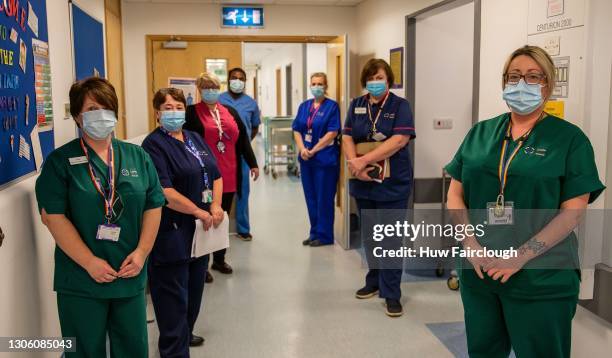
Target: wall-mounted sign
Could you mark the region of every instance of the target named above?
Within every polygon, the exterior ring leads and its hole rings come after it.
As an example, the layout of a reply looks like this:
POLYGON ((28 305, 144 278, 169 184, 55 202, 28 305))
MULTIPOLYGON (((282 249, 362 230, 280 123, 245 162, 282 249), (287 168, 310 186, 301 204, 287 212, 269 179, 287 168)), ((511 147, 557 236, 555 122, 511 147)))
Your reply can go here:
POLYGON ((531 35, 545 33, 583 26, 585 14, 585 0, 529 0, 528 25, 528 34, 531 35))
POLYGON ((239 28, 264 28, 264 11, 263 7, 246 7, 224 6, 222 8, 222 27, 239 28))
POLYGON ((168 86, 174 88, 181 89, 186 99, 187 105, 191 105, 199 102, 199 98, 196 83, 196 78, 168 77, 168 86))
POLYGON ((394 76, 394 82, 392 86, 393 89, 399 89, 403 88, 403 61, 404 47, 392 49, 390 51, 390 66, 393 72, 394 76))
POLYGON ((554 98, 568 98, 569 94, 569 77, 570 61, 570 57, 560 57, 556 58, 553 58, 553 60, 555 67, 556 84, 551 97, 554 98))
POLYGON ((205 59, 205 68, 207 73, 215 75, 219 80, 221 84, 221 90, 224 91, 227 89, 228 73, 228 59, 205 59))
POLYGON ((564 119, 565 118, 564 105, 564 101, 558 101, 552 100, 547 102, 544 108, 544 111, 551 115, 555 116, 559 118, 564 119))

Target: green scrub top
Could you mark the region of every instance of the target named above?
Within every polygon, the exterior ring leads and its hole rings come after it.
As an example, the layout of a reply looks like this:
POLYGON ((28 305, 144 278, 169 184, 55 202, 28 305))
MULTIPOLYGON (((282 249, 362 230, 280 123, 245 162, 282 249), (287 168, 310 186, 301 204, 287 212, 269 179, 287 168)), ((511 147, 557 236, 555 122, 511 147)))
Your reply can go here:
MULTIPOLYGON (((482 245, 492 249, 512 247, 517 248, 539 231, 542 226, 531 231, 527 228, 520 227, 520 215, 546 216, 546 212, 554 213, 564 201, 589 193, 589 203, 593 202, 606 187, 599 180, 592 147, 588 138, 577 126, 554 116, 546 115, 535 126, 509 167, 505 196, 505 200, 514 202, 515 216, 515 233, 519 231, 525 235, 503 235, 504 228, 489 226, 485 229, 486 236, 478 239, 482 245), (497 231, 507 242, 500 242, 499 236, 494 240, 487 240, 488 233, 497 231), (535 209, 532 213, 520 209, 535 209)), ((445 168, 451 177, 463 184, 465 204, 469 209, 484 213, 488 202, 495 202, 500 190, 498 170, 502 145, 511 115, 507 113, 494 118, 480 122, 471 129, 453 159, 445 168)), ((536 269, 523 269, 510 278, 505 284, 492 280, 486 274, 484 280, 479 279, 466 259, 459 262, 461 284, 470 287, 491 290, 520 298, 551 298, 575 295, 579 292, 579 277, 576 236, 572 232, 568 238, 549 250, 542 259, 553 260, 552 266, 540 266, 536 269), (542 267, 565 267, 565 263, 555 266, 555 259, 572 261, 574 269, 543 269, 542 267)), ((529 225, 536 226, 536 220, 543 226, 550 217, 529 220, 529 225)), ((513 151, 519 143, 511 141, 508 151, 513 151)))
MULTIPOLYGON (((96 239, 98 225, 106 223, 103 197, 94 187, 79 139, 75 139, 52 152, 46 160, 36 184, 36 193, 39 210, 45 209, 48 214, 63 214, 72 222, 83 241, 94 255, 105 260, 118 272, 125 257, 135 250, 139 242, 143 215, 146 210, 162 207, 166 202, 155 168, 148 154, 139 146, 112 139, 115 161, 116 198, 113 204, 113 214, 111 222, 121 228, 119 242, 105 241, 96 239)), ((97 298, 119 298, 135 296, 145 289, 146 275, 146 265, 137 277, 127 279, 117 278, 114 282, 100 284, 95 282, 86 271, 56 246, 55 261, 54 290, 60 293, 97 298)), ((88 147, 88 152, 97 176, 101 181, 104 188, 108 188, 108 166, 96 155, 95 151, 88 147)))

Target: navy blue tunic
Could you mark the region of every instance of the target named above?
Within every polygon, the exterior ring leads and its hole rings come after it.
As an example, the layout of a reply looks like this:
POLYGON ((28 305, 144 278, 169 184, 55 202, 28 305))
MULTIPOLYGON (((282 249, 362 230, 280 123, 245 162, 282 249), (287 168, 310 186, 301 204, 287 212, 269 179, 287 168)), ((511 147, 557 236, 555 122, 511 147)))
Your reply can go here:
MULTIPOLYGON (((350 194, 357 199, 363 199, 379 201, 395 201, 409 198, 413 177, 413 170, 408 146, 406 146, 390 157, 390 176, 381 183, 360 181, 356 179, 351 179, 349 185, 350 194)), ((413 115, 408 101, 395 95, 391 92, 385 104, 376 126, 378 131, 388 138, 397 134, 410 136, 411 139, 416 137, 413 115)), ((347 113, 343 134, 351 136, 355 144, 375 141, 371 138, 372 132, 372 124, 367 111, 369 99, 369 94, 353 99, 347 113)), ((379 104, 373 104, 371 117, 375 119, 381 109, 379 104)))
MULTIPOLYGON (((202 202, 205 188, 202 169, 199 162, 187 149, 184 143, 170 136, 158 128, 145 138, 142 145, 143 149, 149 154, 157 170, 162 188, 172 188, 189 199, 200 208, 209 211, 210 205, 202 202)), ((191 259, 192 242, 195 229, 195 216, 181 213, 165 206, 162 211, 162 216, 158 235, 150 257, 153 264, 175 263, 187 261, 191 259)), ((207 144, 203 142, 202 137, 194 132, 182 130, 186 143, 188 138, 193 142, 205 164, 209 180, 209 189, 212 190, 214 181, 221 177, 215 158, 207 144)))

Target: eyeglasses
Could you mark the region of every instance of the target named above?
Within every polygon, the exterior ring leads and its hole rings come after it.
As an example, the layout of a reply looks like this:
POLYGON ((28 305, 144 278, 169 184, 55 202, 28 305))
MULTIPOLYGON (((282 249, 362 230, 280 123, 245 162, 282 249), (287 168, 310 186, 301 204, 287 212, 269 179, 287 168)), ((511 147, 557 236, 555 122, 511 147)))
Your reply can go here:
POLYGON ((519 73, 507 73, 503 76, 506 83, 511 85, 515 85, 519 83, 521 79, 524 79, 527 84, 539 84, 546 79, 546 75, 539 73, 530 73, 523 75, 519 73))

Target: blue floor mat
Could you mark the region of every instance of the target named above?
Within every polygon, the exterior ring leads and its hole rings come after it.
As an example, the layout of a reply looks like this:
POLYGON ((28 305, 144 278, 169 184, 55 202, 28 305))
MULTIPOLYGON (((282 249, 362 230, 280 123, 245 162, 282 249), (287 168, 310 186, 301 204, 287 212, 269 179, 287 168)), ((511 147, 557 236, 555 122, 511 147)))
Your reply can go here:
MULTIPOLYGON (((468 358, 467 341, 464 322, 445 322, 441 323, 428 323, 426 325, 430 330, 444 345, 455 357, 464 358, 468 358)), ((509 358, 516 358, 513 351, 509 354, 509 358)))

